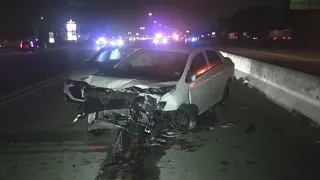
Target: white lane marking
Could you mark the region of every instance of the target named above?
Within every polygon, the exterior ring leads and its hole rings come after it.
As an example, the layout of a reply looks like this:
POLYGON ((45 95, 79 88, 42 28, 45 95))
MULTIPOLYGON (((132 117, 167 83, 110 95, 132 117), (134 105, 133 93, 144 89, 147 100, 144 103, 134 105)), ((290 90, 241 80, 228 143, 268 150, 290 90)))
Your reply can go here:
POLYGON ((55 77, 38 83, 27 87, 23 89, 19 90, 4 96, 0 97, 0 106, 2 106, 8 103, 18 99, 35 92, 46 87, 55 83, 60 80, 68 74, 68 72, 67 72, 55 77))

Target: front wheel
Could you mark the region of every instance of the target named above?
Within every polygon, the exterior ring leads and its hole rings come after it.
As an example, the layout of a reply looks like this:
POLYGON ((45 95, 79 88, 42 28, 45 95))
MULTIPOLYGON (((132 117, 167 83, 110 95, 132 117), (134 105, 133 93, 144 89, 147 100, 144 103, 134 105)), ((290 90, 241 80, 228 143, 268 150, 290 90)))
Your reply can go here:
POLYGON ((186 127, 189 130, 191 130, 195 128, 197 124, 198 114, 197 108, 192 106, 184 105, 182 105, 178 110, 178 111, 180 115, 178 117, 179 124, 186 127))
POLYGON ((225 107, 230 96, 231 92, 231 86, 232 84, 230 79, 229 79, 226 84, 224 90, 221 101, 220 100, 220 105, 221 107, 225 107))
POLYGON ((97 117, 99 113, 97 112, 89 114, 86 117, 86 119, 88 123, 88 130, 87 132, 95 136, 100 136, 104 133, 104 129, 91 129, 91 131, 89 127, 95 122, 98 117, 97 117))

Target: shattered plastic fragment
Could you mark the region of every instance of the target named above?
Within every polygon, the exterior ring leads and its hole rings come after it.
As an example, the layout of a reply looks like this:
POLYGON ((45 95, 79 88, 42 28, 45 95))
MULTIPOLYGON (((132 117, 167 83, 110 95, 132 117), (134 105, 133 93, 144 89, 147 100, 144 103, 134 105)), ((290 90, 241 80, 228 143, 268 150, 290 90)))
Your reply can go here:
POLYGON ((231 127, 235 128, 236 127, 233 123, 229 122, 226 123, 226 124, 219 126, 222 128, 231 128, 231 127))
POLYGON ((83 116, 79 114, 80 115, 77 115, 75 119, 72 121, 74 122, 78 121, 79 118, 83 116))

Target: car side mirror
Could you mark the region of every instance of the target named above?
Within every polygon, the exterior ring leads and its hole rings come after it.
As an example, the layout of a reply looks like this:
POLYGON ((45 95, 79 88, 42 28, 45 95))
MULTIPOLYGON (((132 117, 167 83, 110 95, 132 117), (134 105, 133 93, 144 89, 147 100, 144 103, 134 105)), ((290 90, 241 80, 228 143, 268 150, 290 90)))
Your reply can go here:
POLYGON ((195 82, 197 77, 196 74, 195 74, 188 72, 186 79, 186 83, 188 83, 195 82))
POLYGON ((192 74, 191 77, 191 81, 194 82, 196 81, 196 76, 197 78, 196 74, 192 74))

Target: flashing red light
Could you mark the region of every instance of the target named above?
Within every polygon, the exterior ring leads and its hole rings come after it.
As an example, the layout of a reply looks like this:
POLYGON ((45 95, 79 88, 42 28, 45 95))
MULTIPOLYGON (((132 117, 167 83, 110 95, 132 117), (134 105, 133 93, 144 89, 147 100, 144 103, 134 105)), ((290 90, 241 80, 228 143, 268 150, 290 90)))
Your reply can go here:
POLYGON ((22 48, 23 44, 22 40, 20 43, 20 48, 22 48))
POLYGON ((31 48, 35 47, 34 46, 33 42, 30 42, 31 48))

